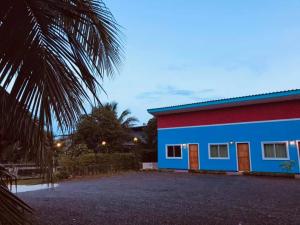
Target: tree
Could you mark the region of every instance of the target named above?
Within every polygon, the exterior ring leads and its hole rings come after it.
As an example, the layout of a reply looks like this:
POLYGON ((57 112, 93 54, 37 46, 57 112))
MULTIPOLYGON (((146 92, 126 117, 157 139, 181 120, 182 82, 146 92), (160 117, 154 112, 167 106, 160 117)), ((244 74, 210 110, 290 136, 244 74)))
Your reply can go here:
POLYGON ((155 117, 152 117, 148 122, 146 128, 145 126, 146 141, 147 147, 151 149, 156 149, 157 147, 157 121, 155 117))
MULTIPOLYGON (((98 104, 98 93, 102 88, 99 82, 104 76, 111 76, 120 63, 122 54, 119 28, 112 15, 101 0, 67 0, 63 1, 51 0, 8 0, 0 2, 0 133, 5 135, 5 139, 11 142, 20 141, 25 148, 34 151, 37 160, 42 164, 49 159, 50 150, 44 144, 51 143, 53 120, 57 121, 58 125, 62 131, 69 131, 73 129, 80 116, 84 111, 84 101, 91 103, 93 98, 98 104)), ((25 209, 28 213, 30 208, 19 199, 8 191, 6 181, 10 180, 6 170, 1 167, 0 174, 0 224, 17 225, 27 223, 24 214, 20 213, 25 209)))
POLYGON ((26 149, 22 148, 18 142, 14 143, 3 142, 3 144, 1 145, 5 146, 0 148, 2 149, 0 152, 0 162, 8 163, 7 162, 19 163, 23 161, 27 161, 27 157, 26 157, 28 153, 27 153, 26 149))
POLYGON ((121 151, 123 145, 129 138, 129 134, 128 129, 133 126, 137 119, 129 115, 131 114, 129 110, 124 110, 118 117, 118 104, 114 102, 110 103, 107 103, 102 106, 97 107, 92 109, 91 114, 87 115, 83 115, 77 126, 77 130, 74 136, 74 143, 85 143, 88 147, 96 152, 100 151, 105 152, 121 151), (101 145, 104 140, 105 145, 101 145))
POLYGON ((115 118, 117 118, 118 122, 120 123, 122 128, 127 129, 133 126, 138 120, 134 117, 131 116, 130 117, 131 113, 129 109, 123 110, 119 117, 118 114, 118 103, 114 102, 110 102, 112 103, 107 103, 102 107, 114 114, 115 118))

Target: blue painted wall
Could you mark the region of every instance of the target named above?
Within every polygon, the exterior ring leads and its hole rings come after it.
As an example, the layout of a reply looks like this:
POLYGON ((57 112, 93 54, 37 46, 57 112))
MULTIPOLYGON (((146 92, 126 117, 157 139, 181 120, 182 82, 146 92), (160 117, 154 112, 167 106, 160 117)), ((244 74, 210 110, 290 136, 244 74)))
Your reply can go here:
MULTIPOLYGON (((285 141, 300 140, 300 120, 292 120, 288 121, 277 121, 237 124, 182 128, 162 129, 158 129, 158 164, 159 168, 179 169, 188 169, 188 148, 182 148, 182 159, 166 159, 166 144, 182 144, 195 143, 199 144, 199 154, 200 170, 214 170, 237 171, 236 144, 229 144, 229 159, 209 159, 209 154, 208 147, 209 143, 228 143, 232 141, 235 142, 250 142, 250 150, 252 171, 257 172, 286 172, 279 166, 286 160, 263 160, 262 146, 262 142, 285 141)), ((297 145, 288 144, 288 148, 290 160, 295 161, 295 165, 292 169, 291 173, 299 173, 299 162, 297 150, 297 145)))

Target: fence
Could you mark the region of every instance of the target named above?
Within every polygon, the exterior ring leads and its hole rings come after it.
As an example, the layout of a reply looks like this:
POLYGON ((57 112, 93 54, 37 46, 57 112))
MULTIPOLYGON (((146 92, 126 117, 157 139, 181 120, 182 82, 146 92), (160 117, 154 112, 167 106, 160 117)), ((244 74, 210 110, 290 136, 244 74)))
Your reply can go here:
POLYGON ((40 167, 39 167, 34 164, 2 164, 8 171, 19 179, 36 178, 41 178, 41 172, 40 167))

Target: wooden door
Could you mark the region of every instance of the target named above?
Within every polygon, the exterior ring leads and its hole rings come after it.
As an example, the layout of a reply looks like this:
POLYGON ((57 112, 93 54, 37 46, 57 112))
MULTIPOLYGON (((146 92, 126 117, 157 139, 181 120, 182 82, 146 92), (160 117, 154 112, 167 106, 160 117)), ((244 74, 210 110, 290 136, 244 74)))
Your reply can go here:
POLYGON ((191 170, 199 170, 199 166, 198 149, 198 145, 196 144, 190 144, 189 147, 189 162, 190 166, 189 164, 191 170))
POLYGON ((239 143, 237 144, 238 160, 238 170, 241 171, 250 171, 250 163, 249 148, 249 144, 247 143, 239 143))

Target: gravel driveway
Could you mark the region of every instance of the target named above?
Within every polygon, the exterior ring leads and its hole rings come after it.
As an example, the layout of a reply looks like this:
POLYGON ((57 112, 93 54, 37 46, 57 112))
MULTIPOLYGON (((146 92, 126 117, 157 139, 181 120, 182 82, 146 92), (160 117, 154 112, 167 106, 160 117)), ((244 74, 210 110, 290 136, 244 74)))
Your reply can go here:
POLYGON ((133 172, 125 174, 95 179, 76 180, 61 183, 55 190, 48 190, 20 193, 19 196, 35 208, 40 224, 47 225, 87 225, 118 224, 136 224, 140 225, 149 224, 185 224, 189 225, 196 224, 235 224, 239 225, 250 224, 275 224, 300 225, 300 180, 283 178, 236 176, 212 175, 181 173, 144 172, 133 172))

